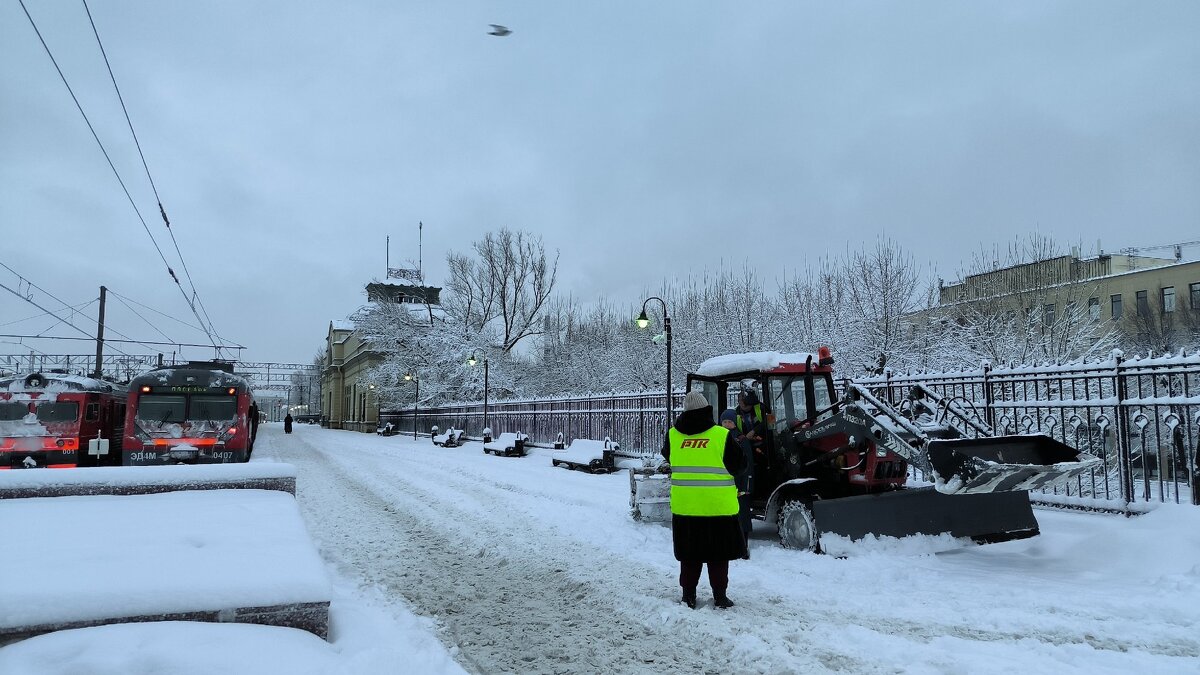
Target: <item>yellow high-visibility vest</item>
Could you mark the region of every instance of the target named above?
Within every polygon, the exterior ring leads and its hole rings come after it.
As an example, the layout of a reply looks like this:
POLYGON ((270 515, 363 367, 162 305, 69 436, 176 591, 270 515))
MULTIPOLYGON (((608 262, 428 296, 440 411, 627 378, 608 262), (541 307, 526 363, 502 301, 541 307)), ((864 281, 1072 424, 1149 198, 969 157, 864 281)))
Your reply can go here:
POLYGON ((672 427, 669 431, 671 475, 670 500, 671 512, 676 515, 697 516, 713 516, 736 515, 739 510, 735 480, 724 467, 723 456, 729 431, 721 426, 715 426, 698 434, 686 435, 672 427))
MULTIPOLYGON (((743 424, 743 417, 740 409, 735 407, 736 416, 735 420, 738 431, 744 433, 743 424)), ((753 411, 757 422, 762 422, 763 418, 761 404, 755 404, 753 407, 753 411)))

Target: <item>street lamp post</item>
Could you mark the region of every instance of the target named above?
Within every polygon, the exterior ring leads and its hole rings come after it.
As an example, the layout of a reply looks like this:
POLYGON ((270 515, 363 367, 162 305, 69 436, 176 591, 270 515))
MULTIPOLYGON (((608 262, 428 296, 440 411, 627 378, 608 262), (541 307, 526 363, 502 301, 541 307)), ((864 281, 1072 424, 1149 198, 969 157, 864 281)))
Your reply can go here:
POLYGON ((671 373, 672 353, 672 330, 665 301, 655 295, 644 301, 641 313, 636 321, 639 327, 644 329, 648 326, 650 321, 646 311, 647 304, 652 300, 656 300, 662 305, 664 330, 666 343, 666 381, 667 409, 668 413, 667 422, 669 428, 673 423, 673 397, 671 373))
MULTIPOLYGON (((375 384, 372 383, 368 385, 367 400, 366 406, 369 411, 371 401, 371 397, 374 393, 375 388, 375 384)), ((378 399, 376 399, 376 422, 375 427, 379 428, 379 422, 378 399)), ((369 417, 369 415, 364 411, 364 417, 369 417)), ((368 426, 368 432, 371 427, 368 426)), ((369 422, 369 418, 365 421, 369 422)))
MULTIPOLYGON (((484 371, 484 385, 483 420, 483 428, 488 430, 488 402, 489 384, 488 380, 489 376, 489 360, 486 358, 483 359, 484 371)), ((475 366, 478 362, 474 354, 468 360, 468 365, 475 366)))
POLYGON ((414 425, 413 437, 415 441, 418 437, 417 430, 417 411, 419 403, 419 377, 411 373, 409 373, 404 376, 405 381, 413 381, 416 386, 414 401, 413 421, 414 425))

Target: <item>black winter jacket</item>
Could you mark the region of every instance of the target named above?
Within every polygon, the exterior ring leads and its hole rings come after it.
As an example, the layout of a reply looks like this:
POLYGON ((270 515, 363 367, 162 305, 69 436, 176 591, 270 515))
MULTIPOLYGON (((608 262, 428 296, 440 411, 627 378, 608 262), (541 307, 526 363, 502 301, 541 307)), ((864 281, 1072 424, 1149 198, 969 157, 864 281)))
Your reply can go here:
MULTIPOLYGON (((692 516, 672 515, 673 548, 676 559, 680 561, 727 561, 743 558, 746 552, 746 541, 737 515, 719 516, 692 516)), ((681 433, 690 435, 703 432, 714 426, 712 407, 682 412, 673 427, 681 433)), ((723 456, 723 463, 729 474, 737 476, 745 466, 743 451, 731 433, 727 438, 723 456)), ((664 439, 662 455, 670 462, 670 441, 668 433, 664 439)))

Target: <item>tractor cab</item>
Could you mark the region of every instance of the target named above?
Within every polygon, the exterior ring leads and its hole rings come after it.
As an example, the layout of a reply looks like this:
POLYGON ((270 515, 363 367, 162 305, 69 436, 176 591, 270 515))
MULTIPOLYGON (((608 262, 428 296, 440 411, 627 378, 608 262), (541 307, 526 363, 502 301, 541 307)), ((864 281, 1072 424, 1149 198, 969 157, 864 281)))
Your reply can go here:
POLYGON ((768 352, 720 356, 704 362, 688 379, 688 391, 700 391, 712 405, 717 420, 726 409, 733 409, 739 414, 739 426, 733 433, 750 435, 753 457, 752 502, 760 511, 780 485, 802 478, 817 479, 828 496, 841 496, 890 490, 903 483, 907 472, 907 464, 903 458, 886 450, 879 452, 866 440, 848 452, 837 452, 851 443, 849 435, 842 433, 816 433, 805 440, 808 431, 824 429, 824 421, 833 418, 841 405, 834 386, 832 369, 833 359, 828 347, 821 347, 817 354, 783 354, 768 352), (748 394, 750 404, 738 409, 738 403, 748 394))

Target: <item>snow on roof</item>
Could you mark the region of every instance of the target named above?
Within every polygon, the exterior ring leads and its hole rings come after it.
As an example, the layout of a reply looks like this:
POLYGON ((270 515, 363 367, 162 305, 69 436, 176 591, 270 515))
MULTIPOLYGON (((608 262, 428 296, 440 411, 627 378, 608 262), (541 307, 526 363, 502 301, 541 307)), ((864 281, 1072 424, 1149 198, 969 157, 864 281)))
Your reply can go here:
POLYGON ((354 323, 347 319, 331 320, 331 330, 347 331, 351 331, 355 329, 354 323))
POLYGON ((376 284, 421 289, 441 290, 441 288, 426 285, 422 282, 416 282, 411 280, 401 279, 390 278, 382 280, 374 279, 369 284, 376 284))
POLYGON ((719 377, 725 375, 753 371, 762 371, 774 369, 785 363, 794 364, 804 364, 810 356, 816 362, 818 356, 807 353, 783 353, 772 351, 722 355, 711 358, 703 362, 696 370, 696 374, 707 377, 719 377))
MULTIPOLYGON (((46 381, 46 386, 37 390, 49 392, 80 391, 112 391, 114 387, 113 383, 82 376, 59 373, 40 373, 46 381)), ((32 373, 23 373, 12 376, 0 378, 0 389, 12 392, 22 392, 31 389, 25 385, 25 381, 32 373)))

